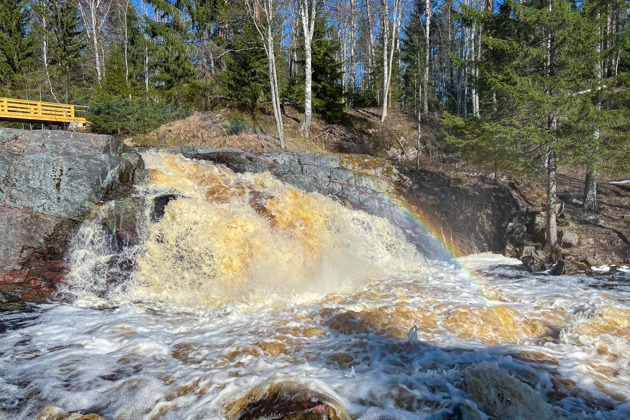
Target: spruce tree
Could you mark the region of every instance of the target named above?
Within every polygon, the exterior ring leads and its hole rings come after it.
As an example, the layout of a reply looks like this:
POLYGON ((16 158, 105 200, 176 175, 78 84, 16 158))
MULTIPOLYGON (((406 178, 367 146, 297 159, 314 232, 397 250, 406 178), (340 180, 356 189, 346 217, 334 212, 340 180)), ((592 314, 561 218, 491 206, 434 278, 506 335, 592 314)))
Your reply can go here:
POLYGON ((144 28, 151 41, 149 46, 153 70, 152 80, 157 89, 168 102, 182 104, 188 95, 189 84, 190 80, 196 77, 196 70, 193 65, 190 51, 188 46, 192 37, 187 19, 182 8, 182 2, 175 0, 148 0, 156 16, 156 20, 145 17, 144 28))
POLYGON ((327 15, 322 15, 315 20, 314 39, 312 47, 313 82, 313 104, 315 111, 319 113, 327 122, 334 123, 341 122, 344 114, 344 107, 342 102, 343 96, 341 81, 342 74, 340 66, 336 58, 340 46, 332 35, 332 29, 329 25, 327 15))
POLYGON ((0 82, 2 89, 10 92, 19 89, 26 88, 26 75, 36 64, 37 43, 31 28, 31 10, 28 0, 3 0, 0 4, 0 82))
POLYGON ((224 96, 229 98, 230 106, 249 112, 254 112, 257 108, 260 100, 269 90, 269 79, 267 67, 267 60, 261 40, 253 25, 247 24, 240 30, 236 31, 231 45, 234 52, 228 55, 225 60, 227 70, 222 74, 221 79, 225 87, 224 96))
POLYGON ((502 162, 507 165, 512 165, 516 162, 537 172, 545 172, 547 191, 547 217, 546 246, 551 250, 556 246, 557 238, 556 215, 557 196, 556 189, 556 168, 559 161, 579 149, 580 136, 575 136, 579 126, 576 122, 583 118, 583 110, 588 109, 591 99, 583 93, 593 88, 593 57, 596 39, 585 16, 574 8, 573 3, 564 0, 534 1, 526 4, 508 0, 501 16, 491 25, 492 35, 487 40, 493 50, 497 52, 502 61, 502 70, 492 74, 486 74, 490 84, 496 88, 499 112, 489 116, 487 120, 477 123, 470 121, 466 123, 448 115, 445 122, 453 128, 472 135, 473 139, 457 140, 458 144, 479 157, 481 161, 502 162))
MULTIPOLYGON (((327 16, 323 14, 315 19, 312 48, 312 66, 313 72, 312 79, 313 109, 328 122, 335 123, 340 122, 344 117, 343 94, 341 79, 342 75, 340 66, 336 59, 340 47, 332 35, 332 30, 327 20, 327 16)), ((304 74, 302 73, 290 79, 284 95, 302 110, 304 109, 304 74)), ((304 57, 298 53, 298 64, 304 64, 304 57)))
POLYGON ((81 93, 77 92, 76 88, 82 85, 83 75, 82 61, 86 45, 85 35, 82 28, 82 22, 79 12, 77 0, 41 0, 36 7, 40 17, 38 27, 38 32, 41 38, 45 37, 47 50, 45 59, 49 61, 43 64, 50 69, 52 88, 60 87, 64 95, 65 102, 80 100, 81 93))

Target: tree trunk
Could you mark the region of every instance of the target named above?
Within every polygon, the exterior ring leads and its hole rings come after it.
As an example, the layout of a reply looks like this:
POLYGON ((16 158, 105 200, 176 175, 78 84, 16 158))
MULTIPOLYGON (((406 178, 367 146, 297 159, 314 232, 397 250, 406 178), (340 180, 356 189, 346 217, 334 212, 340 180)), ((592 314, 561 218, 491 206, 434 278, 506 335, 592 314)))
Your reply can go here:
POLYGON ((369 39, 368 46, 368 85, 371 90, 373 88, 372 83, 372 72, 374 64, 374 39, 373 18, 371 12, 371 0, 366 0, 366 8, 368 31, 368 35, 369 39))
MULTIPOLYGON (((547 197, 546 220, 546 244, 548 249, 551 250, 556 246, 557 242, 557 175, 556 152, 554 149, 550 148, 547 153, 547 197)), ((554 115, 552 124, 557 124, 556 118, 554 115)))
POLYGON ((448 89, 448 94, 449 96, 453 94, 455 77, 453 67, 453 60, 451 59, 451 55, 453 52, 453 45, 454 41, 452 33, 452 18, 451 14, 452 4, 452 0, 447 0, 447 23, 448 45, 448 58, 447 56, 448 64, 448 72, 449 76, 448 89))
POLYGON ((477 99, 477 82, 475 77, 476 75, 476 46, 477 28, 475 24, 473 23, 471 30, 471 78, 470 82, 471 86, 471 93, 472 105, 473 117, 478 118, 477 99))
MULTIPOLYGON (((593 138, 595 151, 592 156, 590 161, 587 165, 587 171, 584 185, 583 206, 585 210, 592 212, 597 212, 597 193, 598 173, 597 169, 599 153, 600 129, 596 128, 593 134, 593 138)), ((601 29, 597 31, 600 39, 596 46, 596 50, 597 56, 595 64, 595 69, 598 81, 597 91, 601 91, 601 81, 603 78, 605 70, 602 61, 601 54, 602 50, 606 47, 602 38, 601 29)), ((597 106, 598 114, 601 110, 602 104, 598 101, 597 106)), ((610 16, 608 16, 607 23, 607 31, 610 26, 610 16)), ((599 22, 601 18, 600 13, 597 13, 597 21, 599 22)))
POLYGON ((305 45, 305 104, 304 120, 300 131, 308 138, 310 133, 311 120, 312 116, 312 55, 310 42, 306 42, 305 45))
MULTIPOLYGON (((124 52, 125 74, 126 89, 129 91, 129 73, 128 50, 128 42, 129 44, 128 37, 128 14, 129 4, 130 0, 126 0, 125 9, 123 14, 124 36, 124 52)), ((129 92, 129 99, 131 99, 131 93, 129 92)))
MULTIPOLYGON (((422 81, 418 80, 418 89, 417 112, 418 131, 417 142, 416 167, 419 171, 420 163, 420 157, 422 150, 422 142, 421 144, 422 136, 422 111, 421 102, 423 97, 422 86, 422 81)), ((418 53, 417 57, 418 69, 418 79, 419 79, 422 74, 421 70, 421 56, 420 45, 418 45, 418 53)))
POLYGON ((382 19, 383 41, 383 81, 382 104, 382 111, 381 122, 384 122, 387 116, 388 106, 388 76, 389 72, 388 67, 388 56, 387 58, 388 51, 389 29, 389 0, 382 0, 382 19))
POLYGON ((316 15, 316 0, 311 0, 310 8, 307 0, 300 0, 300 11, 302 22, 304 36, 305 50, 305 105, 304 120, 300 132, 308 138, 310 134, 310 130, 312 114, 312 41, 314 30, 314 26, 316 15))
POLYGON ((47 25, 45 16, 42 16, 42 26, 44 33, 42 39, 42 47, 43 61, 45 72, 46 80, 50 82, 50 78, 48 64, 48 47, 47 38, 48 40, 47 33, 47 25))
POLYGON ((350 7, 351 5, 350 14, 350 77, 349 81, 350 87, 349 91, 350 93, 350 105, 353 105, 352 101, 353 101, 356 84, 356 54, 357 22, 357 0, 350 0, 350 7))
POLYGON ((95 57, 95 63, 97 75, 97 83, 100 85, 102 77, 101 71, 99 49, 98 36, 98 32, 96 28, 96 10, 91 6, 91 15, 93 31, 92 38, 95 57))
POLYGON ((590 212, 597 212, 597 194, 598 172, 594 165, 588 165, 585 181, 583 204, 584 209, 590 212))
POLYGON ((388 0, 384 0, 384 12, 383 16, 385 33, 384 34, 384 80, 383 103, 383 111, 381 121, 383 123, 387 115, 387 108, 391 101, 391 82, 393 66, 393 59, 398 39, 398 35, 401 24, 402 15, 401 4, 401 0, 394 0, 392 14, 392 23, 391 44, 389 47, 389 57, 387 57, 387 40, 389 32, 389 23, 388 0))
POLYGON ((430 0, 425 0, 425 7, 426 11, 425 22, 425 59, 423 95, 423 110, 426 115, 428 112, 428 89, 429 77, 430 55, 430 28, 431 16, 432 16, 430 0))
MULTIPOLYGON (((547 146, 546 162, 547 172, 547 197, 546 220, 546 246, 551 252, 557 244, 557 169, 555 144, 551 144, 547 146)), ((555 68, 552 67, 553 63, 552 54, 552 34, 550 31, 547 37, 547 76, 550 77, 555 74, 555 68)), ((558 126, 557 116, 552 114, 549 119, 548 126, 548 132, 555 138, 558 126)), ((548 8, 548 12, 552 13, 552 0, 549 0, 548 8)))
POLYGON ((269 69, 271 90, 272 96, 272 103, 278 136, 279 138, 281 149, 285 149, 284 138, 284 132, 279 93, 277 74, 277 69, 275 59, 275 45, 273 31, 274 15, 273 17, 274 9, 273 0, 265 0, 267 24, 267 45, 266 52, 267 50, 269 69))

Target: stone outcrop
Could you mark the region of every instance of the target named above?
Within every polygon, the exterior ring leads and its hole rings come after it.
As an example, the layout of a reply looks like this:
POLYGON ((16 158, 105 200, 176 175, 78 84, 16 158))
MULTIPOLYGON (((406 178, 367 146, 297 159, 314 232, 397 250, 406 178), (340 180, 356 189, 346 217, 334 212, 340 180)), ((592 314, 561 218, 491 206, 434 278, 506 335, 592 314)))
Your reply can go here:
POLYGON ((139 154, 112 137, 61 131, 31 131, 1 128, 0 133, 0 231, 0 289, 18 295, 28 300, 43 300, 53 289, 53 285, 61 280, 67 268, 62 258, 70 237, 76 225, 93 205, 120 191, 124 187, 133 183, 136 170, 143 166, 139 154))

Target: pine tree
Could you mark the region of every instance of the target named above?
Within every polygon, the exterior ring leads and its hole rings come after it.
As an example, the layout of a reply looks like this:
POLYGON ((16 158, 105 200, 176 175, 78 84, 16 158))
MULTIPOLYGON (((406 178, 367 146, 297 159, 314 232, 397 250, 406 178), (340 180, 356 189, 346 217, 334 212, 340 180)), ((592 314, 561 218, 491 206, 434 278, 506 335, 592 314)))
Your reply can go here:
POLYGON ((30 27, 31 21, 31 10, 28 0, 3 0, 0 4, 0 83, 3 89, 9 91, 26 88, 26 74, 36 65, 37 42, 30 27))

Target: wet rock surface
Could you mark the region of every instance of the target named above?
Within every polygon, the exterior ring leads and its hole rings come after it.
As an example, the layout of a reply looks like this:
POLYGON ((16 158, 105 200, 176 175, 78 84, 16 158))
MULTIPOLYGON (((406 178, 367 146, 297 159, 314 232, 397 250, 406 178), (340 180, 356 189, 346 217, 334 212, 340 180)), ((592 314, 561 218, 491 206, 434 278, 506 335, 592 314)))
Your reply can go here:
POLYGON ((487 362, 483 362, 468 368, 464 371, 466 383, 466 391, 477 403, 484 412, 492 418, 509 419, 546 420, 564 418, 553 411, 549 405, 528 385, 511 376, 508 372, 487 362))
POLYGON ((17 297, 4 292, 0 291, 0 312, 13 311, 24 311, 28 310, 28 304, 21 299, 17 297))
POLYGON ((320 391, 289 381, 284 382, 271 382, 255 388, 246 395, 238 400, 227 405, 224 415, 228 420, 253 420, 262 418, 292 420, 347 420, 351 418, 341 404, 333 398, 320 391))
POLYGON ((67 413, 58 407, 54 406, 48 406, 41 411, 35 420, 105 420, 104 418, 98 415, 94 414, 70 413, 67 413))
POLYGON ((8 292, 26 300, 39 301, 45 300, 53 290, 54 284, 60 282, 68 268, 63 256, 69 240, 79 222, 94 204, 116 194, 133 183, 137 169, 142 169, 142 161, 139 154, 112 137, 61 131, 32 131, 0 128, 0 230, 4 233, 0 239, 0 291, 8 292))
POLYGON ((491 251, 503 253, 510 239, 507 232, 510 223, 517 223, 524 207, 506 186, 463 186, 443 175, 428 171, 413 171, 385 160, 361 155, 323 155, 303 153, 283 153, 253 154, 234 149, 218 149, 191 146, 187 147, 153 149, 175 154, 181 154, 187 158, 211 161, 225 165, 234 171, 259 173, 269 171, 279 179, 308 192, 317 192, 337 199, 348 207, 388 219, 395 226, 401 229, 408 239, 428 258, 445 260, 450 258, 451 252, 441 246, 436 246, 434 239, 462 253, 491 251), (447 227, 439 229, 434 226, 447 227))

